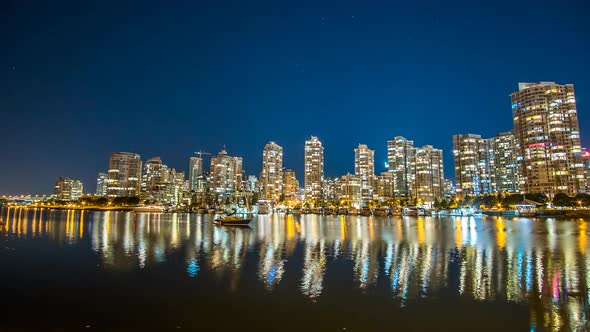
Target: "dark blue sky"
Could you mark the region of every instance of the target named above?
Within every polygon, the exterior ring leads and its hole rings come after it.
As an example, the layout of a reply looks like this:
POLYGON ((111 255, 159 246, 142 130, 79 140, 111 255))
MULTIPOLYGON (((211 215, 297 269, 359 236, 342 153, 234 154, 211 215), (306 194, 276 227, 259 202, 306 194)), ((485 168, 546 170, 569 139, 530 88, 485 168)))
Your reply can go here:
POLYGON ((480 133, 487 137, 512 128, 509 93, 517 89, 517 82, 546 80, 575 84, 583 145, 589 145, 590 115, 590 10, 585 1, 457 1, 163 1, 159 2, 89 1, 49 1, 5 0, 0 2, 0 29, 3 41, 0 56, 0 138, 3 152, 0 167, 0 193, 49 193, 57 175, 83 179, 87 190, 94 192, 96 173, 107 169, 109 151, 130 151, 140 153, 143 159, 159 155, 169 166, 186 171, 192 151, 200 149, 216 154, 225 143, 230 154, 243 156, 247 174, 259 174, 263 144, 272 139, 284 147, 284 163, 302 178, 304 141, 313 133, 325 144, 326 176, 335 176, 354 170, 354 148, 361 142, 376 150, 376 172, 382 171, 386 156, 386 141, 400 134, 416 141, 416 145, 431 144, 444 150, 446 176, 452 177, 452 134, 457 133, 480 133))

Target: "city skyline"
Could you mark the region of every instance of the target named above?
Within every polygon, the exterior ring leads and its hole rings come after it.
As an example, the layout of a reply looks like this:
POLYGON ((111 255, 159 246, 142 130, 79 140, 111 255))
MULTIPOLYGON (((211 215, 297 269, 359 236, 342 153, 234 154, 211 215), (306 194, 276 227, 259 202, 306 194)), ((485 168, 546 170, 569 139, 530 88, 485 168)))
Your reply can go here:
POLYGON ((147 157, 159 156, 172 167, 187 171, 186 161, 196 149, 216 153, 225 143, 230 153, 244 157, 244 169, 250 174, 259 174, 259 153, 267 140, 275 140, 286 151, 283 163, 302 176, 303 143, 311 134, 320 137, 326 148, 325 175, 332 177, 354 171, 351 150, 361 142, 375 150, 375 173, 380 173, 386 160, 385 141, 397 136, 412 138, 417 146, 432 144, 443 150, 447 177, 452 177, 452 134, 473 133, 488 137, 512 129, 510 94, 519 82, 551 81, 576 84, 582 147, 590 144, 584 133, 589 126, 590 70, 584 5, 571 1, 531 5, 501 1, 486 5, 457 2, 443 3, 433 2, 407 3, 368 7, 361 3, 324 2, 320 4, 279 7, 263 3, 146 5, 122 4, 95 6, 87 3, 65 2, 36 7, 22 2, 7 2, 1 21, 7 33, 6 51, 0 57, 6 79, 0 82, 0 107, 4 115, 0 131, 0 140, 6 144, 0 181, 2 193, 46 193, 59 175, 80 178, 92 192, 95 172, 105 169, 104 156, 113 151, 131 151, 147 157), (515 37, 515 32, 527 36, 527 43, 515 37), (568 55, 557 46, 568 44, 568 55), (568 30, 566 35, 555 26, 568 30))

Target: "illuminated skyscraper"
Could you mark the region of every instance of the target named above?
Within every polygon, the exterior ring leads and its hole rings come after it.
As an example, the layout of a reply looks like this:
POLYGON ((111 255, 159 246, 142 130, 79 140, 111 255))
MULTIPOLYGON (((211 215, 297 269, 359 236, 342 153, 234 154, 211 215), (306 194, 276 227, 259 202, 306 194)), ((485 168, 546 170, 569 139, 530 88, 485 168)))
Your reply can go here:
POLYGON ((259 184, 261 188, 261 194, 260 198, 265 200, 279 202, 283 189, 283 176, 282 172, 283 162, 283 148, 274 142, 272 141, 265 145, 263 152, 262 170, 259 179, 259 184))
POLYGON ((166 186, 168 181, 169 173, 168 167, 163 164, 160 157, 154 157, 147 160, 143 167, 141 186, 142 193, 152 199, 162 202, 165 200, 166 194, 166 186))
POLYGON ((139 196, 142 167, 142 163, 139 155, 134 153, 124 152, 114 152, 110 154, 108 175, 107 188, 107 197, 139 196))
POLYGON ((520 189, 527 193, 540 193, 553 194, 562 192, 572 195, 585 190, 584 170, 581 152, 580 137, 575 95, 573 84, 560 85, 553 82, 540 82, 538 83, 519 83, 519 90, 511 94, 514 132, 516 138, 520 176, 520 189))
POLYGON ((390 199, 395 197, 394 182, 394 176, 393 172, 383 172, 378 176, 376 176, 374 187, 374 194, 376 194, 379 199, 390 199))
POLYGON ((305 154, 304 179, 305 199, 322 199, 322 187, 324 180, 324 149, 321 143, 317 137, 311 135, 311 138, 305 142, 305 154))
POLYGON ((453 150, 455 166, 456 188, 456 196, 463 197, 467 195, 476 196, 483 194, 488 194, 496 192, 495 176, 492 171, 494 167, 493 149, 490 148, 490 140, 486 139, 482 139, 480 135, 469 134, 453 135, 453 150))
POLYGON ((354 150, 355 154, 355 175, 360 176, 361 194, 361 198, 364 200, 369 200, 373 198, 373 194, 374 168, 374 150, 370 150, 367 145, 359 144, 359 146, 354 150))
POLYGON ((353 206, 357 208, 361 207, 362 203, 361 196, 361 181, 360 176, 352 174, 347 174, 340 177, 337 182, 336 187, 337 195, 340 200, 348 200, 351 204, 353 206))
POLYGON ((297 179, 294 170, 288 169, 283 172, 283 192, 285 199, 293 201, 297 199, 298 194, 300 190, 299 183, 297 179))
POLYGON ((411 183, 412 179, 411 164, 411 159, 415 151, 413 141, 397 135, 393 140, 389 140, 387 144, 388 170, 394 174, 394 188, 396 195, 401 196, 410 197, 411 183))
POLYGON ((74 201, 79 199, 83 194, 83 185, 81 181, 65 177, 59 177, 56 182, 54 189, 54 196, 59 200, 70 201, 74 201))
POLYGON ((586 192, 590 192, 590 152, 588 149, 584 148, 582 153, 583 159, 584 170, 585 182, 585 188, 586 192))
POLYGON ((96 196, 102 197, 106 197, 107 193, 107 188, 108 174, 106 173, 101 172, 100 174, 99 172, 97 179, 96 196))
POLYGON ((502 192, 519 193, 519 172, 517 162, 517 151, 515 139, 512 132, 504 132, 490 139, 491 145, 493 152, 493 172, 495 176, 496 187, 498 192, 502 192))
POLYGON ((242 189, 243 176, 242 167, 242 157, 232 157, 228 155, 226 150, 224 149, 216 156, 211 158, 211 168, 212 188, 211 188, 216 195, 229 197, 242 189))
POLYGON ((431 206, 435 200, 443 198, 444 186, 444 180, 443 157, 442 150, 434 148, 430 145, 426 145, 420 148, 416 148, 411 159, 411 171, 413 172, 412 191, 412 197, 417 199, 423 204, 431 206))
POLYGON ((144 165, 144 170, 142 176, 142 183, 141 185, 143 197, 151 199, 163 203, 176 205, 179 204, 185 191, 184 184, 184 172, 178 172, 173 168, 171 168, 161 162, 160 157, 155 157, 148 160, 144 165))
POLYGON ((203 161, 202 157, 191 157, 189 165, 189 186, 191 191, 197 192, 199 187, 199 179, 202 178, 203 172, 203 161))

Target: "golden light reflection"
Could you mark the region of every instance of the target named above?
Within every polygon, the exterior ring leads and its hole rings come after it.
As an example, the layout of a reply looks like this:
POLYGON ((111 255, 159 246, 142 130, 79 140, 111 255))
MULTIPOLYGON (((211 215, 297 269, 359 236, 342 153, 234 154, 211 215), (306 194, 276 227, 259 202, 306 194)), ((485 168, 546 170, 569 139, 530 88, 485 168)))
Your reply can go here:
POLYGON ((79 238, 81 239, 83 238, 84 230, 84 219, 85 211, 81 211, 80 214, 79 231, 79 238))
POLYGON ((456 218, 454 222, 455 226, 455 247, 459 249, 461 249, 462 245, 462 237, 463 239, 462 230, 462 226, 461 219, 457 218, 456 218))
POLYGON ((578 222, 578 232, 579 230, 578 241, 579 251, 583 254, 585 254, 585 252, 587 244, 587 238, 586 231, 587 225, 585 221, 582 221, 578 222))
POLYGON ((496 221, 496 237, 497 245, 500 249, 504 249, 506 244, 506 238, 505 225, 504 220, 500 216, 496 221))
POLYGON ((422 217, 418 217, 417 222, 417 235, 418 243, 420 244, 424 244, 425 240, 424 227, 424 220, 422 217))

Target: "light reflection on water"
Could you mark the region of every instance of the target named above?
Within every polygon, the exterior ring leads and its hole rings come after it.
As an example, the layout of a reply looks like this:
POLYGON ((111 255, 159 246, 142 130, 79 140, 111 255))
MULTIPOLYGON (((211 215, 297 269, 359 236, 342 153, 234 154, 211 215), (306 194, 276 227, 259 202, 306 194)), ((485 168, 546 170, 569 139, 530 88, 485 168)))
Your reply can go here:
POLYGON ((457 295, 478 301, 504 301, 529 305, 531 328, 573 329, 586 324, 590 297, 590 261, 587 256, 587 224, 583 221, 560 221, 553 219, 524 219, 492 217, 482 219, 466 218, 356 217, 271 215, 258 216, 250 228, 227 228, 213 225, 211 216, 180 214, 135 214, 131 212, 89 212, 12 208, 2 210, 3 230, 11 240, 29 240, 44 237, 69 246, 86 241, 100 258, 100 268, 109 271, 124 271, 142 269, 165 262, 171 253, 180 252, 184 255, 185 265, 180 272, 197 279, 204 268, 220 279, 229 280, 229 289, 239 288, 248 253, 255 253, 257 270, 256 279, 271 293, 287 275, 296 275, 300 294, 314 300, 322 297, 329 262, 351 262, 352 270, 347 271, 360 289, 368 289, 385 281, 393 299, 401 306, 411 305, 410 301, 422 298, 436 298, 440 290, 449 289, 457 295), (296 256, 302 261, 301 270, 289 270, 287 262, 296 256))

